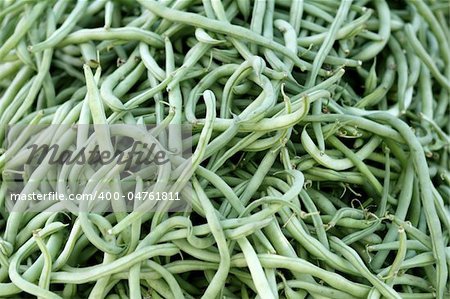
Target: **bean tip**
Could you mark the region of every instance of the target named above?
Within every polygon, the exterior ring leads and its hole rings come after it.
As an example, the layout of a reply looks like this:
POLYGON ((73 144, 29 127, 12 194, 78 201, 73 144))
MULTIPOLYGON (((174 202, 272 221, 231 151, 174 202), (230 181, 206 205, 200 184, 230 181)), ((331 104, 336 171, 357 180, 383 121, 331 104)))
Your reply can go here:
POLYGON ((94 68, 98 67, 100 63, 96 60, 92 59, 90 59, 87 63, 89 66, 94 68))
POLYGON ((40 229, 36 229, 32 231, 33 237, 38 238, 40 238, 40 233, 41 229, 39 228, 40 229))
POLYGON ((83 68, 84 70, 88 70, 90 68, 88 64, 83 64, 83 68))

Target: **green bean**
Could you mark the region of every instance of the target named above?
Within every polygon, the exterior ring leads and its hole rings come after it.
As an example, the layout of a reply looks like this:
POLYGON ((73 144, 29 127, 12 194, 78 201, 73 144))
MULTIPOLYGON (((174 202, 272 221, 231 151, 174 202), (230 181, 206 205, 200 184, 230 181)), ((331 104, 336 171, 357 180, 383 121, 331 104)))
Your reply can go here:
POLYGON ((14 32, 8 40, 6 40, 0 48, 0 61, 4 61, 7 54, 18 44, 20 40, 27 32, 38 18, 40 17, 47 5, 46 1, 35 5, 34 8, 30 14, 22 17, 19 22, 16 26, 14 32))
POLYGON ((244 0, 240 0, 236 2, 240 11, 243 15, 246 20, 249 17, 250 13, 251 5, 250 1, 244 0))
MULTIPOLYGON (((404 143, 404 138, 396 131, 391 128, 359 116, 345 114, 321 114, 323 115, 312 116, 314 115, 307 116, 302 119, 302 122, 321 121, 335 122, 337 121, 342 122, 346 122, 350 125, 355 125, 362 129, 372 132, 382 137, 385 137, 404 143)), ((389 147, 393 150, 393 149, 389 143, 389 147)))
MULTIPOLYGON (((173 76, 172 81, 168 84, 167 89, 170 91, 175 88, 175 87, 187 73, 192 66, 210 49, 211 45, 207 43, 199 42, 186 54, 185 60, 183 64, 177 71, 173 76)), ((173 68, 167 68, 167 72, 171 73, 173 68)), ((172 55, 168 55, 169 58, 172 55)), ((167 50, 166 48, 166 52, 168 52, 167 50)))
POLYGON ((88 6, 86 13, 89 15, 95 14, 96 13, 102 9, 106 4, 107 0, 97 0, 93 2, 88 6))
POLYGON ((245 206, 251 198, 255 193, 261 184, 264 177, 268 172, 274 163, 279 151, 278 149, 270 149, 264 157, 260 164, 260 166, 257 171, 247 185, 245 190, 242 194, 239 199, 245 206))
POLYGON ((289 18, 289 22, 295 30, 296 36, 298 36, 300 31, 301 26, 301 22, 303 14, 303 9, 304 1, 300 0, 301 1, 296 1, 292 3, 290 10, 289 18))
MULTIPOLYGON (((338 30, 341 26, 343 22, 346 17, 352 1, 346 1, 341 4, 338 11, 337 10, 336 16, 333 20, 328 33, 325 38, 316 56, 315 56, 311 72, 307 79, 306 84, 305 82, 307 88, 312 87, 315 83, 318 72, 333 44, 336 35, 338 30)), ((313 123, 312 126, 321 151, 325 151, 325 147, 321 127, 319 123, 313 123)), ((321 100, 320 99, 313 104, 313 114, 319 114, 322 106, 321 100)))
MULTIPOLYGON (((251 30, 260 35, 261 35, 262 31, 264 16, 264 15, 266 8, 266 2, 264 1, 258 1, 260 2, 255 2, 253 6, 253 10, 250 25, 250 30, 251 30)), ((256 44, 253 44, 249 46, 252 53, 257 53, 257 49, 256 44)))
POLYGON ((54 46, 60 43, 65 37, 73 28, 77 21, 77 19, 81 18, 86 9, 88 5, 88 1, 80 0, 76 2, 77 4, 65 21, 53 34, 44 41, 36 45, 30 46, 29 50, 33 52, 37 52, 54 46))
POLYGON ((120 99, 114 94, 113 89, 119 82, 119 81, 123 76, 131 71, 137 65, 138 61, 134 55, 129 58, 127 62, 120 67, 104 81, 101 85, 100 90, 100 94, 103 100, 108 107, 115 111, 122 111, 126 109, 120 99))
MULTIPOLYGON (((23 87, 27 86, 31 86, 30 83, 26 84, 25 82, 31 77, 31 69, 27 67, 21 69, 14 80, 11 83, 10 87, 7 88, 5 92, 2 96, 0 103, 0 107, 3 112, 0 118, 3 119, 7 113, 9 108, 10 104, 15 103, 11 101, 13 101, 14 97, 18 97, 20 92, 24 93, 28 91, 23 87)), ((0 133, 0 137, 4 138, 4 129, 7 127, 3 127, 0 133)), ((6 123, 10 120, 6 121, 6 123)))
MULTIPOLYGON (((336 35, 343 22, 346 17, 351 5, 352 1, 345 1, 340 5, 335 17, 333 20, 328 33, 325 38, 314 60, 313 65, 310 76, 308 78, 306 85, 307 88, 311 87, 315 83, 318 71, 324 60, 326 56, 331 49, 336 35)), ((305 11, 307 8, 305 6, 305 11)))
POLYGON ((216 296, 220 289, 221 285, 219 282, 224 281, 229 270, 230 266, 230 256, 228 252, 228 247, 226 243, 226 240, 217 218, 215 209, 212 205, 207 199, 206 195, 199 185, 198 181, 194 180, 193 183, 202 205, 208 222, 211 228, 211 231, 218 245, 220 257, 220 262, 219 267, 216 273, 209 286, 206 290, 203 296, 216 296))
POLYGON ((393 263, 392 264, 388 273, 388 277, 386 281, 388 284, 392 284, 393 281, 395 276, 397 276, 398 270, 402 262, 404 261, 406 253, 406 240, 407 242, 406 235, 404 229, 400 227, 398 231, 399 233, 399 248, 396 256, 393 263))
MULTIPOLYGON (((362 65, 362 63, 360 60, 356 60, 347 58, 343 58, 338 56, 331 55, 327 55, 324 60, 324 64, 329 64, 339 66, 358 67, 362 65)), ((298 46, 299 50, 299 54, 300 56, 305 58, 306 59, 314 59, 314 58, 317 54, 318 53, 314 51, 300 46, 298 46)), ((319 83, 314 86, 321 84, 319 83)))
POLYGON ((346 218, 359 219, 359 220, 363 219, 365 214, 363 210, 356 209, 352 208, 342 208, 337 211, 336 212, 331 220, 330 220, 327 225, 329 229, 335 226, 341 219, 346 218))
MULTIPOLYGON (((311 214, 318 238, 321 243, 328 249, 329 247, 327 238, 322 220, 318 215, 318 211, 314 203, 305 190, 300 190, 300 197, 305 205, 306 208, 309 214, 311 214)), ((281 151, 284 166, 289 172, 293 172, 292 167, 289 161, 289 154, 285 146, 281 151)), ((294 182, 290 176, 288 176, 288 182, 291 184, 299 184, 298 182, 294 182)), ((301 185, 303 185, 304 180, 303 176, 299 176, 303 181, 301 185)))
MULTIPOLYGON (((138 129, 133 126, 118 126, 120 125, 112 127, 114 133, 123 136, 128 136, 147 144, 155 144, 157 150, 161 150, 161 146, 153 136, 149 134, 144 130, 138 129)), ((107 234, 116 234, 120 232, 128 226, 131 223, 135 220, 143 216, 149 204, 152 205, 152 201, 147 201, 141 205, 137 208, 131 213, 118 223, 110 230, 108 230, 107 234)), ((159 190, 159 188, 165 188, 170 177, 171 167, 170 163, 166 163, 159 165, 160 169, 158 172, 158 178, 156 182, 160 184, 156 186, 154 190, 159 190)), ((179 186, 182 186, 184 178, 183 176, 179 181, 181 181, 179 186)))
MULTIPOLYGON (((190 1, 175 1, 172 6, 172 9, 182 10, 187 8, 191 3, 190 1)), ((162 20, 161 24, 158 27, 158 31, 157 29, 158 34, 160 32, 169 31, 170 20, 164 19, 166 20, 162 20)))
POLYGON ((445 208, 444 202, 442 197, 436 189, 434 186, 432 192, 433 190, 434 201, 437 211, 439 217, 443 224, 447 229, 450 228, 450 220, 446 211, 445 208))
MULTIPOLYGON (((10 216, 7 223, 6 228, 5 235, 5 239, 13 243, 18 231, 19 227, 21 223, 20 218, 20 214, 25 211, 27 202, 25 201, 18 201, 14 206, 14 212, 10 216)), ((21 192, 21 194, 27 194, 36 190, 36 188, 39 184, 40 180, 45 174, 49 167, 48 163, 51 155, 47 155, 43 162, 36 169, 32 174, 25 186, 21 192)), ((73 132, 68 131, 56 144, 63 150, 67 149, 69 142, 73 140, 73 132)))
MULTIPOLYGON (((375 251, 390 250, 397 249, 399 246, 399 241, 392 241, 394 242, 389 242, 371 245, 367 247, 368 251, 375 251)), ((427 251, 430 249, 429 248, 423 245, 423 244, 416 240, 407 240, 406 244, 407 248, 413 250, 427 251)))
POLYGON ((411 25, 407 24, 405 27, 405 32, 409 43, 417 55, 428 68, 433 76, 442 87, 449 91, 450 91, 450 83, 448 79, 443 75, 442 75, 430 56, 428 54, 421 44, 417 38, 411 25))
POLYGON ((20 60, 26 65, 34 69, 36 69, 37 68, 31 57, 30 53, 27 48, 27 46, 24 40, 21 40, 17 46, 17 55, 20 60))
POLYGON ((333 170, 318 168, 314 167, 309 169, 309 170, 305 172, 305 176, 308 180, 327 181, 332 181, 348 183, 362 185, 365 183, 365 178, 357 172, 337 172, 333 170))
MULTIPOLYGON (((376 190, 377 192, 381 194, 382 192, 382 188, 383 188, 379 182, 374 176, 372 173, 360 159, 359 161, 359 157, 350 150, 341 142, 335 137, 331 135, 328 139, 333 145, 345 154, 348 158, 352 160, 352 161, 358 169, 367 179, 376 190)), ((391 203, 396 201, 393 198, 386 196, 386 199, 390 199, 391 203)), ((384 206, 382 202, 380 206, 384 206)))
POLYGON ((388 41, 391 31, 390 12, 389 7, 385 0, 375 0, 375 7, 379 18, 379 22, 380 26, 378 35, 379 34, 381 38, 379 41, 374 41, 363 47, 363 49, 352 58, 365 61, 377 55, 384 47, 388 41))
POLYGON ((74 32, 66 36, 58 45, 60 47, 66 46, 75 43, 85 43, 94 40, 113 40, 115 39, 127 41, 138 41, 143 42, 157 48, 162 48, 164 44, 162 38, 158 35, 152 32, 145 31, 139 28, 128 27, 126 28, 111 28, 107 29, 103 28, 86 29, 82 29, 74 32))
POLYGON ((94 281, 97 279, 110 274, 117 273, 127 268, 127 265, 136 263, 154 256, 171 256, 176 254, 179 250, 173 244, 160 244, 158 245, 150 246, 137 250, 131 254, 120 258, 108 264, 89 267, 87 267, 87 271, 81 268, 74 269, 70 272, 58 271, 60 272, 53 272, 50 279, 56 283, 60 282, 80 284, 89 281, 94 281))
POLYGON ((374 105, 380 102, 385 96, 388 90, 389 90, 393 83, 395 75, 395 66, 394 61, 392 57, 388 57, 386 61, 386 67, 387 71, 385 73, 381 83, 373 92, 367 95, 361 99, 359 101, 354 107, 362 108, 374 105))
POLYGON ((335 214, 337 211, 331 200, 318 191, 313 189, 307 189, 306 191, 317 207, 320 211, 324 211, 327 214, 335 214))
MULTIPOLYGON (((258 257, 262 265, 271 267, 288 269, 294 272, 309 273, 325 281, 330 285, 340 290, 345 289, 345 291, 355 296, 366 296, 368 292, 368 288, 364 286, 351 282, 337 274, 326 271, 304 260, 285 257, 276 255, 264 254, 258 254, 258 257)), ((243 267, 247 266, 246 260, 241 256, 237 255, 232 258, 231 263, 232 266, 243 267)))
MULTIPOLYGON (((307 290, 309 292, 326 296, 326 297, 335 298, 339 297, 340 298, 353 298, 355 297, 343 291, 341 291, 331 288, 314 283, 305 282, 303 281, 293 280, 289 280, 285 282, 286 286, 293 288, 299 288, 303 290, 307 290)), ((280 283, 279 285, 279 289, 281 287, 280 283)))
POLYGON ((398 101, 400 113, 403 114, 406 109, 406 105, 405 101, 407 89, 408 79, 408 66, 406 58, 398 41, 393 37, 391 37, 388 42, 389 47, 392 48, 393 55, 396 62, 398 82, 397 84, 398 94, 398 101))
POLYGON ((0 12, 0 21, 6 15, 12 12, 14 12, 22 8, 23 5, 29 4, 29 2, 34 2, 34 0, 27 0, 29 1, 17 2, 13 4, 10 3, 4 7, 2 7, 2 12, 0 12))
POLYGON ((7 62, 1 65, 0 66, 1 76, 0 74, 0 79, 2 79, 2 80, 9 77, 11 74, 15 74, 19 69, 21 66, 21 62, 19 61, 16 61, 12 62, 7 62))
POLYGON ((159 273, 160 273, 163 278, 167 281, 172 292, 174 296, 174 298, 179 298, 183 297, 183 294, 177 282, 170 272, 160 265, 150 260, 146 262, 146 264, 159 273))
POLYGON ((293 217, 289 217, 285 211, 281 210, 280 213, 285 222, 285 226, 297 241, 301 244, 309 251, 313 254, 322 258, 327 261, 329 265, 343 270, 344 272, 348 272, 352 273, 354 270, 340 258, 329 251, 317 240, 309 235, 302 226, 297 218, 293 217))
POLYGON ((108 1, 105 5, 105 22, 104 28, 107 29, 111 28, 111 25, 114 12, 114 3, 110 1, 108 1))
POLYGON ((149 10, 154 13, 164 17, 169 20, 173 21, 182 22, 189 25, 195 26, 220 33, 227 34, 236 38, 242 38, 271 49, 290 58, 297 66, 303 69, 306 68, 304 62, 301 60, 291 52, 275 42, 263 38, 249 30, 238 26, 232 25, 217 21, 208 19, 204 17, 190 13, 182 12, 176 12, 152 1, 142 1, 141 4, 149 10))
MULTIPOLYGON (((310 155, 320 164, 326 167, 336 170, 345 170, 354 166, 354 163, 348 158, 338 160, 331 157, 324 153, 321 153, 307 133, 306 129, 304 129, 301 135, 301 138, 303 145, 310 155)), ((381 140, 377 138, 372 138, 370 142, 365 145, 358 153, 357 155, 363 159, 366 157, 380 144, 381 140)))
POLYGON ((73 226, 69 236, 68 240, 65 245, 63 250, 54 263, 52 269, 57 270, 59 270, 68 259, 70 255, 73 250, 76 241, 80 235, 81 231, 81 228, 79 220, 76 220, 76 221, 73 226))
POLYGON ((256 60, 261 60, 259 57, 255 56, 251 59, 246 61, 240 65, 227 81, 224 88, 222 98, 223 103, 221 106, 220 116, 223 118, 229 117, 230 115, 231 102, 230 98, 233 87, 238 83, 241 76, 246 76, 252 66, 256 60))
MULTIPOLYGON (((406 259, 400 266, 400 270, 430 265, 433 264, 434 260, 433 256, 431 252, 425 252, 427 253, 422 253, 415 256, 409 259, 406 259)), ((379 273, 379 275, 385 275, 389 271, 391 267, 389 266, 379 273)))
POLYGON ((252 247, 249 241, 244 237, 237 240, 238 243, 242 250, 254 282, 257 289, 258 295, 262 298, 275 298, 275 295, 269 286, 267 279, 264 274, 262 267, 259 261, 256 253, 252 247))
MULTIPOLYGON (((433 253, 438 260, 444 256, 444 253, 442 241, 442 232, 438 220, 435 207, 432 201, 432 191, 430 187, 431 181, 426 176, 428 169, 426 166, 425 158, 421 154, 423 151, 414 139, 409 139, 408 142, 412 150, 414 165, 418 174, 420 187, 422 192, 422 205, 427 216, 426 218, 429 228, 433 245, 433 253)), ((439 297, 443 294, 445 286, 444 286, 447 275, 447 267, 443 260, 437 264, 438 289, 439 297)), ((387 121, 394 126, 405 136, 410 136, 411 133, 402 122, 386 118, 386 115, 377 114, 383 121, 387 121)))
POLYGON ((140 43, 139 44, 140 56, 144 64, 147 68, 152 74, 154 76, 159 80, 162 81, 165 77, 165 71, 158 66, 158 65, 151 54, 149 48, 147 44, 143 42, 142 42, 140 43))
MULTIPOLYGON (((363 25, 370 17, 373 12, 374 11, 368 8, 363 15, 349 23, 340 28, 336 34, 336 39, 338 40, 342 39, 346 37, 350 34, 357 29, 361 27, 361 31, 363 25)), ((311 35, 307 37, 302 37, 297 39, 298 45, 304 47, 308 47, 311 45, 316 45, 322 43, 326 37, 326 31, 315 35, 311 35)), ((354 57, 354 59, 363 60, 359 58, 354 57)))
POLYGON ((37 125, 42 118, 43 114, 40 110, 40 113, 38 113, 30 120, 29 124, 30 128, 18 136, 4 153, 0 155, 0 167, 1 169, 6 162, 6 161, 10 159, 12 156, 18 152, 20 148, 24 146, 28 138, 30 138, 37 130, 33 126, 37 125))
POLYGON ((448 44, 448 40, 445 35, 444 30, 439 24, 437 20, 430 9, 421 1, 407 1, 412 4, 416 7, 419 14, 429 23, 430 27, 437 39, 439 43, 439 49, 443 59, 444 59, 447 64, 450 62, 450 58, 447 52, 448 44))
POLYGON ((332 18, 334 17, 323 10, 317 5, 313 5, 307 2, 303 5, 304 10, 308 13, 319 18, 323 18, 326 21, 330 23, 332 23, 335 18, 332 18))
MULTIPOLYGON (((18 286, 22 286, 26 288, 28 292, 35 295, 39 297, 50 298, 61 298, 54 293, 37 286, 29 282, 19 275, 18 270, 19 264, 23 258, 29 254, 33 249, 36 244, 36 239, 30 239, 24 246, 19 249, 13 257, 9 269, 10 277, 13 283, 18 286)), ((65 227, 65 224, 55 222, 43 228, 39 233, 39 235, 41 238, 52 234, 65 227)))
POLYGON ((35 232, 33 237, 35 238, 35 241, 42 253, 44 257, 44 267, 43 267, 41 275, 39 279, 39 287, 43 289, 48 290, 50 285, 50 275, 52 267, 52 263, 51 256, 47 249, 46 245, 39 235, 39 233, 35 232))
POLYGON ((328 1, 224 1, 144 0, 136 2, 107 0, 41 3, 25 0, 19 4, 9 0, 0 3, 0 109, 0 165, 3 181, 0 185, 0 228, 4 228, 0 244, 0 296, 79 296, 88 298, 197 297, 376 298, 446 297, 448 293, 449 240, 448 189, 449 93, 450 55, 445 52, 449 31, 443 4, 407 0, 402 7, 383 0, 328 1), (88 151, 113 151, 115 159, 106 165, 52 163, 52 149, 44 150, 48 144, 75 155, 88 151), (150 158, 160 150, 169 156, 166 164, 140 164, 130 145, 122 144, 132 140, 156 145, 150 158), (131 202, 128 197, 146 192, 175 193, 182 201, 149 200, 131 202), (43 195, 54 191, 66 199, 59 201, 14 200, 14 196, 43 195), (32 145, 44 148, 40 160, 29 163, 32 145), (70 201, 68 196, 84 194, 97 197, 95 201, 70 201), (57 220, 70 225, 41 236, 57 220), (118 154, 131 158, 130 168, 118 163, 118 154), (98 194, 109 192, 120 200, 103 201, 98 194))
MULTIPOLYGON (((245 132, 260 131, 268 131, 284 129, 291 126, 300 120, 305 117, 306 111, 308 111, 308 104, 315 101, 320 98, 329 96, 328 92, 321 90, 311 94, 307 97, 300 99, 304 102, 298 102, 293 105, 294 109, 300 105, 304 106, 302 110, 295 109, 294 112, 284 116, 280 115, 285 111, 280 111, 276 117, 270 118, 263 118, 257 122, 249 120, 250 121, 243 121, 240 125, 240 129, 245 132)), ((232 119, 223 119, 219 118, 215 120, 214 129, 216 130, 225 131, 235 121, 232 119)), ((263 111, 248 110, 245 112, 251 112, 250 117, 253 114, 262 113, 263 111)), ((266 104, 270 104, 273 97, 271 96, 266 99, 266 104)), ((204 120, 197 120, 196 123, 204 125, 204 120)))
MULTIPOLYGON (((263 50, 264 55, 271 66, 275 69, 280 71, 284 73, 286 77, 287 77, 294 82, 296 82, 295 78, 291 75, 292 69, 294 65, 289 59, 285 57, 284 61, 280 60, 272 50, 268 49, 263 50)), ((287 48, 293 52, 297 54, 298 50, 295 42, 296 36, 290 24, 281 20, 275 20, 276 26, 283 34, 284 40, 287 48)), ((274 22, 273 18, 275 3, 275 1, 269 1, 266 10, 264 17, 263 32, 263 36, 269 39, 274 39, 273 32, 274 22)))
POLYGON ((347 245, 342 241, 335 237, 330 238, 331 243, 330 244, 348 260, 359 270, 361 274, 375 286, 379 292, 388 298, 401 298, 395 290, 389 286, 385 284, 376 276, 371 273, 364 264, 360 257, 352 248, 347 245))
MULTIPOLYGON (((227 198, 234 209, 239 213, 243 213, 244 209, 244 205, 240 202, 238 197, 233 192, 219 177, 212 172, 200 167, 197 171, 197 173, 210 181, 214 185, 222 191, 222 192, 227 198)), ((257 231, 255 233, 258 239, 264 244, 268 243, 265 236, 257 231)), ((243 223, 242 227, 243 227, 242 231, 247 231, 247 229, 243 223)), ((268 246, 269 251, 274 252, 271 246, 268 246)), ((251 224, 250 226, 251 230, 252 228, 251 224)))
POLYGON ((345 236, 342 240, 346 245, 350 245, 351 244, 367 237, 372 234, 376 231, 382 229, 381 220, 377 220, 373 221, 373 224, 367 228, 356 232, 345 236))

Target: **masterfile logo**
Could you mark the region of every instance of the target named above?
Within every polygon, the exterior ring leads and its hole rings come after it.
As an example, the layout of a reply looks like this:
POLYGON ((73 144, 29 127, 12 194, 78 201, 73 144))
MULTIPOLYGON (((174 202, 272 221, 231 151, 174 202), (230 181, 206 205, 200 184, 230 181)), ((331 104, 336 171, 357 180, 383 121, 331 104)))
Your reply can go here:
POLYGON ((30 211, 36 212, 69 210, 127 212, 137 209, 153 211, 163 207, 169 211, 179 211, 190 207, 189 202, 190 182, 180 178, 181 170, 191 167, 192 139, 191 127, 182 125, 159 125, 112 124, 114 125, 16 125, 10 127, 7 133, 6 151, 11 150, 7 160, 0 162, 0 169, 2 173, 2 181, 6 184, 8 202, 6 207, 11 211, 21 212, 30 211))

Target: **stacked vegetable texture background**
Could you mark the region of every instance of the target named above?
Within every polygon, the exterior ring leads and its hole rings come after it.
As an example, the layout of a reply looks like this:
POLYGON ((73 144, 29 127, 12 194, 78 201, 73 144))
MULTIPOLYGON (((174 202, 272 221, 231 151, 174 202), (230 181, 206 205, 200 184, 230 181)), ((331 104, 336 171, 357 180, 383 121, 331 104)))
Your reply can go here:
MULTIPOLYGON (((450 298, 449 270, 450 264, 450 9, 448 0, 256 0, 167 0, 23 1, 1 0, 0 5, 0 171, 0 297, 89 298, 450 298), (129 134, 150 134, 172 153, 169 164, 153 169, 148 176, 157 176, 157 184, 147 185, 145 172, 129 173, 127 177, 109 175, 105 168, 95 169, 49 164, 45 159, 36 168, 18 167, 33 139, 33 130, 8 130, 15 125, 136 124, 129 134), (95 212, 44 209, 41 213, 26 212, 28 203, 10 201, 11 176, 23 180, 23 193, 73 192, 75 180, 81 184, 77 189, 92 192, 101 188, 121 194, 132 178, 134 191, 179 191, 191 204, 191 211, 174 211, 163 208, 156 211, 105 211, 95 212), (191 125, 192 137, 184 141, 177 130, 165 128, 191 125), (187 150, 188 143, 192 143, 192 157, 186 158, 176 154, 187 150), (149 132, 136 125, 156 125, 156 129, 149 132), (174 182, 170 190, 164 188, 167 178, 174 182)), ((106 126, 91 135, 69 135, 80 144, 88 139, 104 148, 111 146, 108 136, 117 134, 106 126)), ((41 140, 67 142, 69 130, 43 136, 41 140)))

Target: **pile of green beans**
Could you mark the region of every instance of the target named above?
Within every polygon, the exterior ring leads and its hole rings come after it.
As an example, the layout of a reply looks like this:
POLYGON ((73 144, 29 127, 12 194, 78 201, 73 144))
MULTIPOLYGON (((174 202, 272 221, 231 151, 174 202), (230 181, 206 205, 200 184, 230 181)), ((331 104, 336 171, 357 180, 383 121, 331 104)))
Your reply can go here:
POLYGON ((220 0, 74 0, 1 0, 0 13, 0 297, 77 298, 371 298, 450 298, 450 5, 448 0, 220 0), (36 168, 24 167, 30 142, 52 143, 78 150, 85 144, 113 151, 110 136, 127 136, 153 141, 177 154, 193 147, 189 160, 173 153, 170 163, 146 170, 156 177, 156 183, 148 187, 144 171, 122 177, 111 167, 93 168, 50 164, 47 156, 36 168), (9 200, 12 176, 25 182, 21 194, 74 191, 92 194, 104 190, 122 194, 127 190, 140 191, 180 191, 191 203, 192 211, 170 211, 165 209, 149 212, 141 208, 125 213, 119 200, 111 211, 93 209, 92 204, 54 202, 39 213, 28 212, 28 203, 9 200), (45 133, 8 127, 46 125, 112 124, 116 127, 97 126, 92 136, 87 130, 60 129, 45 133), (166 129, 172 126, 190 125, 193 137, 183 141, 180 130, 166 129), (145 123, 156 127, 150 133, 138 128, 145 123), (175 180, 169 190, 163 189, 168 179, 175 180))

